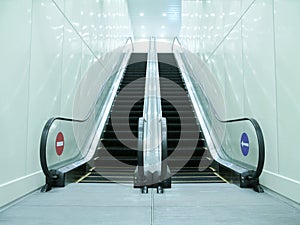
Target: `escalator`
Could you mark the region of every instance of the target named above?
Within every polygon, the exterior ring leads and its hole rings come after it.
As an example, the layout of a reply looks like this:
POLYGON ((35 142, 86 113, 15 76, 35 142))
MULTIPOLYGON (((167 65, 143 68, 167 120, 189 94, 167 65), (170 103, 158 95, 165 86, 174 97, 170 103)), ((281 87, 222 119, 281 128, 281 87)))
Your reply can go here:
MULTIPOLYGON (((41 191, 46 193, 53 187, 63 187, 68 183, 75 181, 79 183, 133 183, 135 187, 146 187, 169 188, 172 175, 172 183, 218 183, 230 181, 246 188, 252 187, 257 192, 263 191, 259 183, 259 177, 263 170, 265 154, 264 140, 262 130, 255 118, 241 118, 226 120, 217 119, 219 123, 234 130, 235 134, 242 133, 240 144, 235 141, 231 142, 232 148, 228 150, 221 146, 217 150, 213 143, 215 129, 209 129, 202 114, 202 104, 207 105, 207 98, 198 79, 203 75, 210 75, 194 71, 197 67, 189 61, 184 53, 176 52, 176 56, 172 53, 156 53, 155 42, 149 46, 149 53, 135 53, 121 54, 111 71, 103 71, 110 75, 103 75, 106 79, 99 87, 99 97, 91 107, 84 119, 79 119, 60 117, 52 117, 46 122, 42 132, 40 144, 40 160, 42 169, 47 181, 41 191), (251 150, 251 157, 245 158, 244 147, 249 151, 249 137, 255 141, 251 150), (157 138, 158 142, 153 153, 149 151, 149 146, 145 140, 152 142, 153 138, 157 138), (155 78, 153 82, 147 82, 146 93, 145 88, 146 72, 148 77, 155 78), (226 152, 234 150, 234 154, 228 156, 226 152), (182 68, 182 75, 178 65, 182 68), (155 126, 149 128, 150 123, 155 126), (74 133, 74 126, 78 130, 74 133), (140 169, 145 165, 144 171, 140 169), (146 100, 144 105, 144 95, 146 100)), ((236 137, 226 137, 226 140, 236 140, 236 137)), ((217 116, 216 112, 212 107, 213 115, 217 116)))
POLYGON ((158 53, 158 65, 159 69, 162 109, 162 116, 166 117, 167 123, 168 164, 172 174, 172 183, 221 183, 225 181, 210 164, 210 159, 203 155, 206 149, 207 149, 205 140, 194 114, 193 109, 185 84, 183 80, 175 58, 172 53, 158 53))
POLYGON ((105 128, 93 159, 88 163, 88 167, 86 173, 82 174, 81 178, 76 182, 81 183, 107 183, 111 182, 126 183, 133 183, 133 174, 137 164, 138 132, 138 119, 143 116, 144 95, 145 83, 146 70, 147 62, 147 53, 133 53, 126 68, 124 76, 121 82, 105 128))

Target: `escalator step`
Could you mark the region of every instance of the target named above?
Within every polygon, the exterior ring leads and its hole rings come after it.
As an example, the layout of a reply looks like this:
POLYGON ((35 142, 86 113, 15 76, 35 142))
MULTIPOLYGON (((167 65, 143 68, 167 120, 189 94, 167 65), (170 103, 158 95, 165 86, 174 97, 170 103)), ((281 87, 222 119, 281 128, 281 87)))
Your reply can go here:
POLYGON ((125 70, 124 76, 119 87, 110 115, 114 118, 109 118, 106 125, 94 157, 89 164, 93 166, 93 170, 82 177, 81 182, 86 183, 105 183, 113 181, 128 183, 133 183, 133 169, 137 164, 137 138, 138 130, 138 120, 143 114, 143 101, 147 60, 147 54, 143 53, 132 53, 128 64, 125 70), (130 106, 132 103, 132 99, 137 96, 141 97, 134 105, 130 106), (100 174, 95 173, 98 171, 105 171, 106 173, 104 177, 100 174), (112 124, 112 122, 116 122, 116 124, 112 124))
POLYGON ((168 82, 161 82, 160 86, 161 90, 162 115, 167 119, 167 132, 168 156, 167 161, 170 169, 174 171, 177 167, 179 170, 172 178, 173 183, 194 183, 217 182, 224 182, 212 170, 199 171, 200 162, 206 163, 210 163, 211 159, 207 158, 203 158, 203 154, 207 149, 205 140, 195 117, 194 111, 183 79, 175 59, 174 54, 170 53, 158 53, 158 64, 160 77, 168 79, 178 85, 175 85, 168 82), (187 138, 179 139, 186 136, 193 137, 192 139, 187 138))

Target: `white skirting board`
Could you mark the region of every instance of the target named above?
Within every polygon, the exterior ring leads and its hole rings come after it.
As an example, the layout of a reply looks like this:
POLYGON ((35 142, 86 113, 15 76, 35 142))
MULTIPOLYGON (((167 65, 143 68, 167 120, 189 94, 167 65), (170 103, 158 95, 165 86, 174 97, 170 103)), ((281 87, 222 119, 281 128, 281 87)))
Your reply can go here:
POLYGON ((0 191, 1 195, 0 200, 0 209, 10 203, 20 198, 33 191, 42 186, 45 182, 45 178, 42 172, 43 171, 37 171, 37 172, 24 176, 6 183, 2 184, 0 184, 0 191))
POLYGON ((300 204, 300 181, 294 180, 290 178, 277 174, 273 172, 264 170, 262 175, 260 179, 260 183, 273 191, 274 191, 286 197, 299 204, 300 204))

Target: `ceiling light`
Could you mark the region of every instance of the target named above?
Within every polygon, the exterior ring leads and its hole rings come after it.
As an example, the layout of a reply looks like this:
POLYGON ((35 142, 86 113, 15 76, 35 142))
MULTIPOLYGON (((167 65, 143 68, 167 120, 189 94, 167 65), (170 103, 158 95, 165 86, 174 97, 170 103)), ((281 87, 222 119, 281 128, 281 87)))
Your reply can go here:
POLYGON ((140 27, 143 29, 145 29, 145 26, 143 25, 140 27))
POLYGON ((142 12, 139 14, 142 18, 144 15, 144 13, 142 12))
POLYGON ((165 26, 163 25, 162 24, 161 29, 165 29, 165 26))
POLYGON ((167 13, 165 12, 161 15, 164 17, 168 16, 167 15, 167 13))

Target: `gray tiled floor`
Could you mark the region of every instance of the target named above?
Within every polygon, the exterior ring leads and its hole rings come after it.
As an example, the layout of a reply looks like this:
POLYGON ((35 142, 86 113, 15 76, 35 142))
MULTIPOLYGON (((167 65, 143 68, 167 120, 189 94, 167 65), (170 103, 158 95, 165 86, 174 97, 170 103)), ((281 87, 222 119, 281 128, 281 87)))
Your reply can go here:
POLYGON ((250 189, 241 189, 234 185, 222 184, 214 184, 192 185, 179 185, 173 190, 166 190, 165 195, 154 195, 155 201, 154 213, 155 215, 155 225, 164 224, 180 225, 187 224, 194 224, 217 225, 222 224, 239 225, 243 224, 248 225, 289 224, 300 225, 300 210, 276 199, 265 193, 261 194, 256 193, 250 189))
POLYGON ((14 206, 0 213, 0 225, 75 225, 79 224, 90 225, 98 224, 113 225, 142 225, 146 224, 165 225, 169 224, 180 225, 200 224, 209 225, 216 225, 223 224, 238 225, 242 224, 249 225, 266 225, 270 224, 275 225, 300 225, 300 210, 293 207, 265 193, 261 194, 256 193, 251 190, 241 189, 233 185, 225 184, 203 184, 173 185, 172 189, 166 190, 164 194, 160 195, 154 191, 150 191, 149 194, 140 194, 139 190, 134 189, 130 186, 114 184, 72 184, 62 189, 55 189, 47 193, 42 193, 36 192, 14 206))

